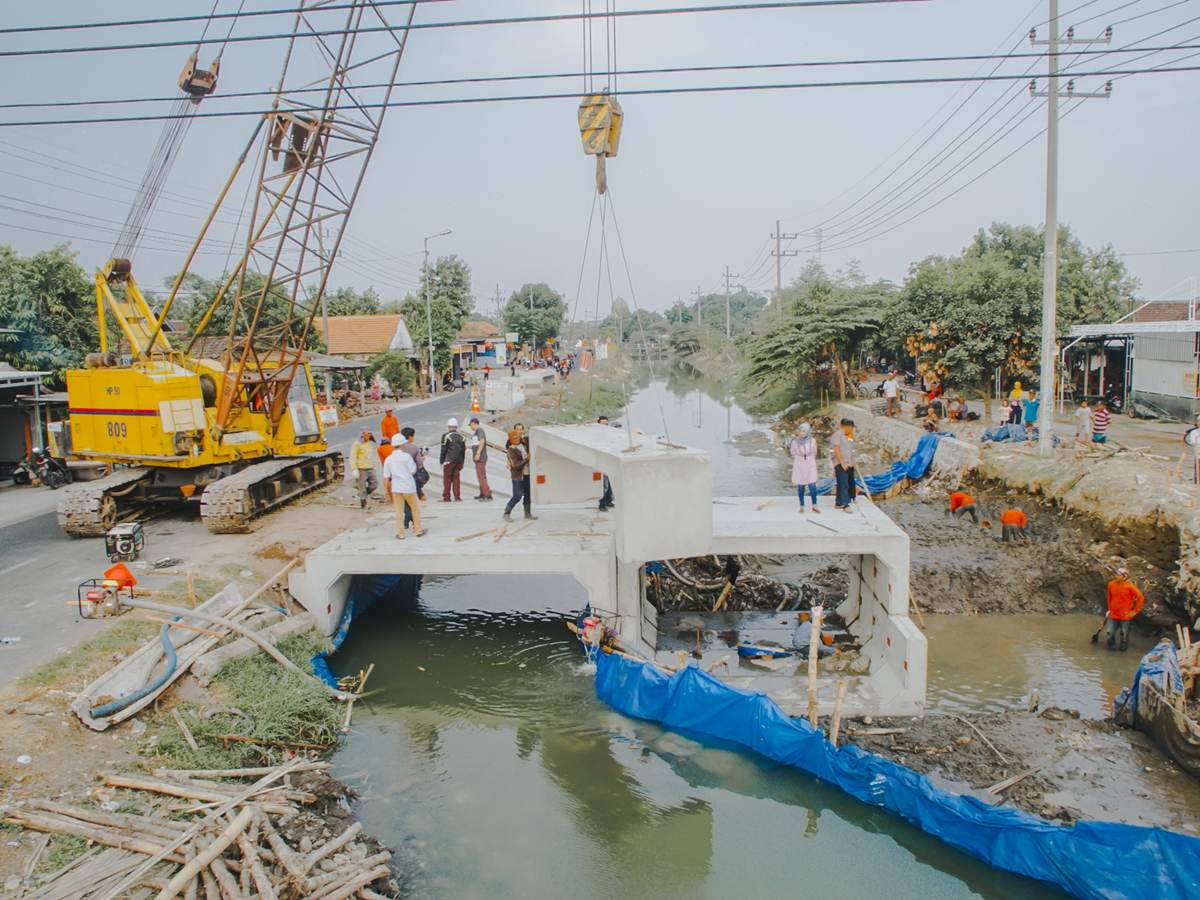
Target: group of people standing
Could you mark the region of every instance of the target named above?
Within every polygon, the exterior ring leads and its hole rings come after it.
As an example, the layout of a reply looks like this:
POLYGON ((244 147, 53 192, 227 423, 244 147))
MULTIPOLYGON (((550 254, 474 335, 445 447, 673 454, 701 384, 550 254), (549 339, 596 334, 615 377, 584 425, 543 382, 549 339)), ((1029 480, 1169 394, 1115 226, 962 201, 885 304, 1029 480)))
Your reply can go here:
MULTIPOLYGON (((800 513, 805 514, 805 493, 810 496, 813 514, 821 514, 817 502, 818 463, 819 445, 812 433, 810 422, 802 422, 789 450, 793 462, 792 483, 797 486, 800 513)), ((832 435, 828 456, 832 459, 836 484, 836 495, 835 508, 851 513, 850 503, 856 502, 857 492, 855 481, 854 422, 846 417, 832 435)))
MULTIPOLYGON (((415 441, 415 429, 410 426, 401 428, 391 408, 387 408, 381 423, 382 441, 377 447, 371 431, 365 427, 351 448, 350 459, 355 475, 361 507, 366 510, 368 497, 378 486, 375 457, 382 463, 385 498, 396 509, 397 539, 404 539, 406 528, 412 527, 415 536, 420 537, 429 532, 421 524, 420 505, 425 499, 423 488, 431 477, 425 467, 427 453, 415 441)), ((494 499, 487 476, 488 448, 486 434, 477 417, 471 417, 466 434, 460 430, 457 418, 450 418, 439 444, 439 464, 442 468, 443 486, 442 502, 461 502, 461 474, 469 453, 474 464, 480 491, 474 499, 488 503, 494 499)), ((512 482, 512 498, 506 506, 503 517, 511 522, 511 513, 518 503, 524 503, 525 519, 532 519, 529 465, 529 443, 522 424, 517 424, 507 435, 506 456, 512 482)))
POLYGON ((1076 442, 1081 443, 1107 443, 1107 430, 1112 418, 1105 401, 1101 400, 1097 402, 1095 409, 1090 408, 1086 399, 1083 399, 1075 412, 1076 426, 1076 442))

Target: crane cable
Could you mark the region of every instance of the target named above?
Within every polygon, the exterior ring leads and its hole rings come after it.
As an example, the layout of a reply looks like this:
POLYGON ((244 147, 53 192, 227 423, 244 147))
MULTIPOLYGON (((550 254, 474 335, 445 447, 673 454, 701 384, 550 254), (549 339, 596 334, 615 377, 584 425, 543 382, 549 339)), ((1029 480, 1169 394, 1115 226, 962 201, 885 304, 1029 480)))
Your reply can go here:
MULTIPOLYGON (((206 94, 196 95, 185 90, 182 85, 165 122, 131 206, 111 254, 112 258, 130 259, 139 245, 145 229, 178 157, 200 102, 206 94)), ((245 3, 243 0, 230 23, 227 34, 209 71, 214 79, 208 92, 215 88, 215 74, 245 3)), ((201 47, 221 1, 215 1, 189 62, 189 68, 194 69, 201 47)))

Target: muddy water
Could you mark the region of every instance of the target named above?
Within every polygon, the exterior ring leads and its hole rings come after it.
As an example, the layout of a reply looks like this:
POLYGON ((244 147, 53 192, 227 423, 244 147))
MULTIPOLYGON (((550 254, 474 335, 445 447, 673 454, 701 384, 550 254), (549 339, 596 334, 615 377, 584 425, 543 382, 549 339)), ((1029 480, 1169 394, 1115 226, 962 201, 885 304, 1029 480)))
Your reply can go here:
POLYGON ((1112 712, 1112 701, 1122 688, 1129 685, 1142 657, 1154 644, 1153 639, 1134 630, 1127 653, 1107 651, 1104 632, 1094 646, 1089 639, 1103 621, 1093 614, 1073 613, 1060 615, 1045 614, 973 616, 949 615, 926 615, 926 634, 929 642, 928 709, 934 712, 955 712, 1025 708, 1028 696, 1036 689, 1043 707, 1056 706, 1078 710, 1083 717, 1104 718, 1112 712))
POLYGON ((1043 886, 997 872, 948 848, 900 819, 881 813, 796 770, 778 766, 741 748, 721 746, 621 716, 596 699, 591 675, 562 621, 562 613, 583 603, 583 589, 567 579, 471 576, 428 580, 416 608, 382 603, 357 621, 350 639, 332 661, 336 671, 353 671, 375 662, 371 686, 383 690, 356 708, 353 738, 337 756, 335 774, 362 793, 359 814, 367 830, 397 850, 411 896, 423 898, 715 898, 745 895, 775 897, 812 896, 914 898, 1046 898, 1063 896, 1043 886))
MULTIPOLYGON (((335 759, 336 774, 363 794, 358 812, 367 830, 395 848, 410 896, 425 898, 712 898, 738 895, 919 898, 1047 898, 1064 896, 1039 884, 992 870, 901 821, 855 801, 796 770, 780 767, 741 748, 719 745, 621 716, 601 702, 562 617, 585 602, 584 590, 571 579, 474 576, 427 580, 415 608, 384 601, 356 622, 349 639, 331 662, 338 673, 376 665, 370 686, 381 691, 356 708, 353 737, 335 759)), ((1053 698, 1036 673, 1077 666, 1079 689, 1053 701, 1090 713, 1119 673, 1108 673, 1098 688, 1085 672, 1087 659, 1067 653, 1066 616, 1040 628, 1040 643, 1000 629, 1001 618, 945 616, 931 620, 931 703, 959 709, 1016 703, 1035 681, 1046 705, 1053 698)), ((712 382, 675 371, 662 386, 640 390, 629 405, 627 425, 711 451, 716 493, 770 495, 789 490, 787 458, 771 446, 764 423, 748 415, 712 382)))

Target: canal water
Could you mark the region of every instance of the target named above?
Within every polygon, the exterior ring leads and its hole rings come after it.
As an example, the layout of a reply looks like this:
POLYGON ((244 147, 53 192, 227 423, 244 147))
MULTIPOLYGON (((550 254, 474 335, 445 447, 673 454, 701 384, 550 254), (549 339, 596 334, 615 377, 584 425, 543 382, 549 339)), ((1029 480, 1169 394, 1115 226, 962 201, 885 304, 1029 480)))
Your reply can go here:
MULTIPOLYGON (((340 673, 376 666, 369 685, 378 692, 356 709, 353 737, 336 757, 334 773, 362 795, 357 810, 366 830, 396 849, 409 895, 420 898, 696 898, 816 896, 846 898, 1047 898, 1064 896, 1051 888, 988 868, 897 818, 854 800, 797 770, 775 765, 754 753, 621 716, 596 698, 592 676, 563 620, 587 601, 583 587, 563 577, 473 576, 427 579, 415 606, 385 599, 359 619, 331 664, 340 673)), ((713 452, 716 493, 773 495, 787 489, 788 466, 758 422, 711 382, 675 370, 664 383, 637 392, 625 420, 633 427, 713 452)), ((1028 690, 1029 672, 1054 663, 1053 651, 1019 634, 988 631, 1000 618, 931 618, 931 707, 960 710, 1012 705, 1028 690), (952 649, 942 670, 938 648, 959 648, 950 630, 966 625, 977 648, 1003 648, 960 658, 952 649), (986 678, 966 677, 980 657, 995 657, 986 678)), ((1098 709, 1111 686, 1090 683, 1080 676, 1098 709)), ((1071 695, 1074 706, 1089 714, 1093 707, 1071 695)), ((1057 623, 1035 623, 1044 637, 1057 623)))

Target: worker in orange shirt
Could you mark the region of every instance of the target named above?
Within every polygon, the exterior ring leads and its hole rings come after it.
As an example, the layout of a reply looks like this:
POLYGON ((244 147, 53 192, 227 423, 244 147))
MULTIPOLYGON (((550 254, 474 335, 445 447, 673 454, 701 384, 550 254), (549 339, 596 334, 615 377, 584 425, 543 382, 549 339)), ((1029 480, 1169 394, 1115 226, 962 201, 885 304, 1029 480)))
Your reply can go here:
POLYGON ((1108 613, 1105 625, 1108 649, 1112 651, 1118 649, 1116 642, 1117 631, 1120 631, 1120 652, 1126 652, 1133 619, 1139 614, 1143 606, 1145 598, 1139 589, 1128 581, 1129 571, 1125 568, 1119 568, 1113 580, 1109 582, 1107 591, 1108 613))
POLYGON ((966 514, 970 515, 974 524, 978 525, 979 522, 975 499, 966 493, 958 491, 952 491, 949 493, 950 501, 950 514, 956 517, 966 514))
POLYGON ((1007 542, 1021 540, 1027 545, 1031 543, 1025 530, 1027 523, 1027 517, 1019 507, 1007 511, 1001 515, 1002 533, 1002 541, 1007 542))
POLYGON ((393 447, 389 440, 385 440, 380 445, 377 451, 381 465, 385 463, 388 457, 393 451, 393 447))
POLYGON ((399 433, 400 427, 391 407, 386 407, 384 415, 382 419, 380 428, 384 439, 381 442, 381 446, 389 446, 392 437, 399 433))

